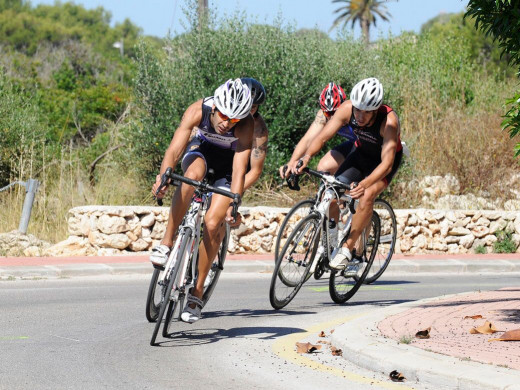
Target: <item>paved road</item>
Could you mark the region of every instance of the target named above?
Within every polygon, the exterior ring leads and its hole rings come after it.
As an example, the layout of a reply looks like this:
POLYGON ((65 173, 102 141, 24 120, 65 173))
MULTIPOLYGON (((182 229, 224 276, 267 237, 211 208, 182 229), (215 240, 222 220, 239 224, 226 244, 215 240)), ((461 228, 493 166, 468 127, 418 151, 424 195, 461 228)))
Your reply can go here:
POLYGON ((383 306, 445 294, 479 290, 489 290, 516 284, 518 275, 450 275, 389 277, 375 285, 362 288, 348 306, 336 306, 329 298, 326 281, 312 282, 305 286, 286 311, 276 312, 270 308, 268 298, 269 274, 224 274, 216 291, 206 309, 204 319, 193 325, 179 323, 172 326, 174 333, 170 339, 161 339, 160 347, 149 347, 149 340, 153 325, 146 322, 144 315, 144 303, 148 282, 147 277, 141 276, 4 281, 0 282, 0 389, 50 389, 63 388, 100 389, 141 389, 198 388, 201 384, 220 389, 250 388, 267 389, 297 389, 328 388, 346 385, 356 389, 397 388, 386 376, 361 369, 325 351, 313 356, 299 356, 293 352, 295 340, 316 340, 316 331, 323 330, 328 334, 339 323, 362 313, 383 306), (311 328, 312 333, 302 333, 311 328))

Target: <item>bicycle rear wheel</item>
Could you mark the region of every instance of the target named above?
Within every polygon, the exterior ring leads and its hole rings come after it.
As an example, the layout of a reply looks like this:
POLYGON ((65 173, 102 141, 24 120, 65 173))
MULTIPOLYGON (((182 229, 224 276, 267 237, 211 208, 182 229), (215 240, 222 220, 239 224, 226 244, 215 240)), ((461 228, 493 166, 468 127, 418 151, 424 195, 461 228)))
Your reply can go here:
POLYGON ((311 214, 298 223, 292 231, 279 256, 276 262, 271 281, 270 290, 270 301, 273 308, 280 309, 287 305, 294 297, 307 279, 312 262, 317 250, 321 228, 320 217, 316 214, 311 214))
MULTIPOLYGON (((167 286, 164 290, 162 296, 161 306, 157 317, 155 326, 150 343, 152 346, 156 345, 156 338, 164 316, 170 306, 172 298, 172 290, 174 291, 178 289, 177 282, 177 276, 182 263, 183 257, 185 256, 185 252, 192 236, 190 228, 186 228, 183 234, 177 254, 177 258, 174 265, 171 269, 168 276, 165 280, 167 286)), ((163 330, 163 334, 167 334, 169 323, 168 321, 165 325, 166 331, 163 330)), ((171 319, 173 313, 170 313, 170 321, 171 319)))
POLYGON ((228 224, 226 224, 225 233, 224 237, 219 248, 217 256, 214 260, 206 280, 205 287, 202 299, 203 303, 203 307, 206 305, 212 294, 217 284, 220 275, 223 269, 224 263, 226 258, 228 245, 231 233, 230 228, 228 224))
MULTIPOLYGON (((364 242, 362 253, 362 258, 366 260, 362 262, 357 274, 354 276, 345 276, 345 270, 336 271, 332 270, 329 280, 329 292, 332 299, 335 303, 343 303, 349 300, 357 291, 363 283, 371 267, 377 250, 376 246, 379 240, 380 226, 380 221, 377 213, 373 213, 371 221, 362 234, 366 236, 364 242), (372 248, 367 247, 372 243, 372 248)), ((348 238, 350 232, 342 239, 340 246, 344 244, 348 238)))
POLYGON ((294 205, 289 211, 282 222, 279 229, 276 240, 275 245, 275 262, 278 257, 279 253, 283 246, 283 239, 289 236, 296 224, 309 214, 312 210, 315 203, 315 201, 311 199, 307 199, 299 202, 294 205))
POLYGON ((374 210, 378 215, 380 219, 381 233, 380 232, 379 242, 372 266, 364 282, 366 284, 374 283, 385 271, 389 265, 395 250, 397 234, 397 222, 395 214, 390 204, 386 201, 382 199, 376 199, 374 206, 374 210))

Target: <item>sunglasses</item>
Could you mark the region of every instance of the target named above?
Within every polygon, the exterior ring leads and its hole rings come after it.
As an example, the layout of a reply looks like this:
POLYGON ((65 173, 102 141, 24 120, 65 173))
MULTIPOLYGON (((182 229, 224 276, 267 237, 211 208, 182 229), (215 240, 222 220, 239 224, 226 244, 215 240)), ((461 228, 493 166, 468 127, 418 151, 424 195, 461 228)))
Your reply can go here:
POLYGON ((322 111, 325 116, 325 117, 329 119, 335 112, 336 111, 328 111, 322 110, 322 111))
POLYGON ((232 119, 220 112, 221 111, 216 110, 217 113, 221 120, 222 119, 224 121, 228 121, 228 120, 232 123, 237 123, 241 120, 234 118, 232 119))

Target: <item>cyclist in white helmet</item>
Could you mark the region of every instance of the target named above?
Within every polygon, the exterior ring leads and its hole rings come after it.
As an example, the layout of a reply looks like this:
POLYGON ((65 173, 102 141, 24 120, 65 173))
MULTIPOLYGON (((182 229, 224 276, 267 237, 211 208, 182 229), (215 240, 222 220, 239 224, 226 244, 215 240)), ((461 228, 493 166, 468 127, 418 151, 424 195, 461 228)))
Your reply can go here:
MULTIPOLYGON (((181 165, 185 177, 199 181, 203 179, 208 169, 212 168, 215 172, 215 185, 227 187, 232 192, 242 194, 244 189, 244 179, 249 161, 253 136, 254 122, 250 112, 253 100, 250 89, 240 79, 230 80, 215 89, 214 96, 202 99, 190 105, 185 112, 162 161, 160 172, 152 189, 154 195, 160 184, 162 175, 168 167, 175 167, 186 149, 181 165), (197 134, 189 141, 193 127, 197 127, 197 134)), ((221 227, 225 221, 233 226, 241 222, 232 218, 232 209, 229 198, 213 193, 211 205, 205 216, 203 240, 200 250, 197 284, 191 292, 181 317, 183 321, 192 323, 200 319, 204 281, 211 266, 211 259, 215 258, 223 236, 221 227)), ((178 228, 190 204, 195 189, 191 186, 183 184, 177 188, 173 197, 167 227, 160 245, 152 249, 150 260, 155 267, 162 268, 166 262, 178 228)), ((157 196, 162 199, 166 191, 166 187, 157 196)))
POLYGON ((344 247, 338 250, 330 263, 331 268, 338 269, 348 268, 344 271, 346 276, 354 276, 357 272, 360 265, 359 259, 353 258, 353 251, 358 238, 371 219, 375 199, 386 188, 398 169, 402 156, 402 146, 400 140, 400 126, 398 117, 391 107, 383 104, 383 85, 375 78, 367 78, 356 84, 351 91, 350 99, 344 102, 324 128, 311 143, 301 159, 302 167, 294 171, 299 172, 306 167, 311 157, 320 151, 327 141, 333 137, 343 126, 350 126, 357 138, 354 147, 336 172, 336 177, 347 184, 357 183, 356 187, 350 190, 350 195, 354 198, 359 200, 357 211, 352 220, 351 232, 344 247))

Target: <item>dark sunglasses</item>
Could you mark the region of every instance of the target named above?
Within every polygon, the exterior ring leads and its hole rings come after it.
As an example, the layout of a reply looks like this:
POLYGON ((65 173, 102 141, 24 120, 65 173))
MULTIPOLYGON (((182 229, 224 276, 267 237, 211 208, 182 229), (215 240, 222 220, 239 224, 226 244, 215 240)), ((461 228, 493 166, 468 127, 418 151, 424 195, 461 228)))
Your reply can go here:
POLYGON ((232 123, 237 123, 241 120, 240 119, 232 118, 232 119, 220 112, 221 111, 216 110, 217 113, 221 120, 222 119, 224 121, 228 121, 228 120, 232 123))

